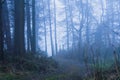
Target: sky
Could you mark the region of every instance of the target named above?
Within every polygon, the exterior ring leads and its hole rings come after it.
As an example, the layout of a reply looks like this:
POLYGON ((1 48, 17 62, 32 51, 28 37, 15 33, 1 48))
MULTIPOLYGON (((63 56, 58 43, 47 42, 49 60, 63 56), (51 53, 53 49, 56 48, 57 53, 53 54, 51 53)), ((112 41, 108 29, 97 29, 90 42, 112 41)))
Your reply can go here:
MULTIPOLYGON (((57 28, 57 37, 58 41, 56 42, 60 42, 58 44, 58 50, 59 48, 62 44, 63 42, 62 38, 65 34, 62 33, 66 30, 64 30, 62 24, 61 26, 59 22, 63 20, 65 17, 65 15, 60 15, 61 11, 63 11, 64 7, 64 5, 59 1, 61 0, 56 0, 56 18, 57 22, 56 26, 60 28, 57 28)), ((50 36, 48 35, 50 35, 49 30, 48 28, 47 33, 47 42, 48 52, 48 56, 51 56, 52 55, 51 50, 50 36)), ((44 39, 43 37, 43 40, 40 41, 39 45, 42 45, 40 46, 41 50, 45 50, 45 49, 44 45, 45 46, 44 42, 45 44, 44 39)), ((53 5, 53 0, 51 0, 51 8, 55 7, 53 5)), ((53 22, 52 27, 53 33, 54 34, 54 22, 53 22)), ((53 36, 53 43, 54 41, 54 35, 53 36)), ((53 17, 52 20, 53 21, 54 21, 54 19, 53 17)))

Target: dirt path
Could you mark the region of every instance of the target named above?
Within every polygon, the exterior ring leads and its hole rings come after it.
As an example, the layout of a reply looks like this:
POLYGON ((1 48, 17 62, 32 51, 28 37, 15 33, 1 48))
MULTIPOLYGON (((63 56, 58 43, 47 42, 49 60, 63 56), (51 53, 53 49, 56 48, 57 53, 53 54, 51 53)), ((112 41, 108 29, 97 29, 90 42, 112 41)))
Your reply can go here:
POLYGON ((84 73, 85 68, 84 64, 77 61, 72 60, 68 59, 64 59, 56 58, 55 60, 59 63, 60 67, 64 72, 69 74, 71 75, 75 74, 73 75, 80 75, 84 73))

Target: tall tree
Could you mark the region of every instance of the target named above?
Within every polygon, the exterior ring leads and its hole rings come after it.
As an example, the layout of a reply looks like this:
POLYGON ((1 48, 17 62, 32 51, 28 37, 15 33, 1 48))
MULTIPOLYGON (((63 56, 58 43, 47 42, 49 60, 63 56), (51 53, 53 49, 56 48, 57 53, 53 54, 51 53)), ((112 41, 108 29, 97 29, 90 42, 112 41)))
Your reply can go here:
POLYGON ((14 5, 15 10, 15 14, 14 15, 15 21, 14 34, 14 47, 15 49, 14 50, 15 54, 19 54, 20 55, 24 54, 25 50, 25 40, 24 27, 24 0, 14 0, 15 7, 14 5))
POLYGON ((65 0, 65 12, 66 20, 66 24, 67 36, 67 41, 66 39, 67 43, 67 49, 69 52, 69 30, 68 21, 68 17, 67 4, 67 0, 65 0))
POLYGON ((54 0, 54 26, 55 32, 54 30, 55 40, 55 53, 56 55, 58 51, 57 50, 58 45, 57 44, 57 32, 56 19, 56 1, 54 0))
POLYGON ((73 12, 72 14, 73 10, 71 5, 72 3, 72 1, 68 0, 68 3, 69 15, 70 24, 69 25, 71 30, 72 36, 72 50, 74 53, 75 45, 75 31, 74 29, 75 25, 74 27, 73 16, 73 12))
POLYGON ((90 32, 89 27, 89 1, 87 0, 86 7, 86 41, 89 46, 90 41, 89 43, 90 39, 89 41, 89 34, 90 34, 89 30, 90 32))
POLYGON ((26 7, 26 11, 27 23, 27 51, 30 52, 31 51, 30 47, 31 49, 31 28, 30 23, 31 25, 30 20, 31 22, 30 17, 31 17, 30 14, 30 1, 28 0, 26 0, 26 4, 27 2, 26 7))
POLYGON ((45 2, 42 0, 43 5, 43 9, 44 21, 44 31, 45 35, 44 33, 45 37, 44 36, 45 39, 45 51, 47 54, 47 31, 46 22, 45 9, 45 2))
POLYGON ((53 39, 53 35, 51 22, 51 11, 50 0, 48 2, 49 14, 49 20, 50 32, 50 36, 51 46, 52 56, 54 56, 54 50, 53 39))
POLYGON ((4 39, 3 29, 2 16, 2 10, 3 6, 2 8, 3 2, 3 0, 0 0, 0 61, 3 62, 4 58, 4 49, 3 51, 4 47, 3 49, 4 45, 4 43, 3 40, 4 42, 3 37, 4 39))
POLYGON ((32 53, 36 53, 36 24, 35 26, 36 22, 36 18, 35 20, 36 13, 35 8, 35 0, 32 0, 32 38, 31 49, 32 53))
POLYGON ((83 20, 84 16, 83 9, 83 4, 82 0, 79 0, 79 7, 78 5, 79 11, 79 42, 78 40, 79 44, 78 42, 79 48, 80 52, 81 51, 82 41, 82 34, 83 22, 84 18, 83 20), (81 12, 80 10, 81 8, 81 12), (80 17, 81 17, 81 18, 80 19, 80 17))
POLYGON ((7 1, 5 0, 4 4, 3 5, 3 9, 4 7, 3 12, 4 14, 2 15, 4 16, 3 19, 4 23, 3 21, 4 31, 5 38, 3 39, 5 39, 5 43, 7 47, 6 46, 7 50, 6 51, 10 53, 12 53, 12 49, 10 48, 12 48, 11 44, 12 46, 11 41, 11 36, 10 27, 11 29, 10 25, 9 14, 7 1))

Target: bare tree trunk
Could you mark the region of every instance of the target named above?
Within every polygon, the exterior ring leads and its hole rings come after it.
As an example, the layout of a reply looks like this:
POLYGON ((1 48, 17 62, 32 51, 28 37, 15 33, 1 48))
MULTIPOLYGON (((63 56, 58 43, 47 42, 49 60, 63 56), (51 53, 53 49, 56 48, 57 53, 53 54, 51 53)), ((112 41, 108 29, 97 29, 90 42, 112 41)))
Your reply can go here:
POLYGON ((3 29, 2 16, 3 12, 2 14, 2 10, 3 6, 2 8, 3 3, 2 5, 2 0, 0 0, 0 59, 1 65, 4 61, 4 52, 3 48, 4 50, 4 45, 3 40, 4 42, 3 37, 4 39, 3 29))
POLYGON ((24 0, 14 0, 15 6, 15 25, 14 38, 14 49, 15 47, 14 51, 15 49, 14 53, 20 55, 24 54, 25 50, 25 42, 24 29, 24 0))
POLYGON ((31 37, 30 39, 31 35, 30 22, 30 5, 29 0, 26 0, 27 3, 26 8, 27 16, 26 14, 27 18, 27 51, 30 52, 31 50, 30 51, 31 45, 30 41, 31 37))
POLYGON ((69 30, 68 21, 68 17, 67 13, 68 15, 67 8, 67 1, 65 0, 65 11, 66 19, 66 23, 67 35, 67 51, 69 51, 69 30))
POLYGON ((68 0, 68 6, 70 14, 70 22, 71 24, 70 28, 71 26, 72 38, 72 52, 74 52, 75 46, 75 41, 74 28, 73 18, 72 7, 70 1, 71 0, 68 0))
POLYGON ((4 31, 5 36, 6 34, 5 41, 5 42, 7 46, 7 51, 8 53, 12 53, 12 48, 11 44, 12 46, 11 42, 11 38, 10 25, 9 14, 7 2, 6 0, 5 1, 3 5, 4 8, 3 11, 4 14, 2 15, 4 16, 3 19, 4 23, 3 21, 4 31))
POLYGON ((88 4, 89 6, 88 1, 89 0, 87 0, 86 11, 86 18, 87 22, 86 23, 86 39, 88 46, 90 42, 88 41, 90 41, 89 38, 89 33, 90 35, 89 30, 89 9, 88 4))
POLYGON ((47 30, 46 23, 45 10, 45 4, 44 0, 42 0, 43 5, 43 9, 44 21, 44 31, 45 35, 44 33, 45 37, 44 36, 45 39, 45 52, 47 53, 48 52, 47 49, 47 30))
POLYGON ((53 35, 52 31, 51 20, 51 10, 50 12, 51 8, 50 10, 51 5, 50 7, 50 1, 48 1, 49 13, 49 22, 50 30, 50 34, 51 46, 52 56, 54 56, 54 49, 53 40, 53 36, 51 35, 53 35))
POLYGON ((79 9, 81 8, 82 12, 80 12, 80 10, 79 11, 79 20, 80 24, 79 29, 79 44, 78 42, 79 48, 80 53, 81 52, 82 40, 82 34, 83 22, 83 15, 84 17, 83 10, 83 4, 82 0, 80 0, 80 2, 79 9), (81 21, 80 18, 80 13, 82 15, 81 17, 81 21))
POLYGON ((35 8, 35 0, 32 0, 32 38, 31 49, 32 53, 36 53, 36 26, 35 23, 36 25, 35 21, 36 23, 35 15, 36 17, 35 8))
POLYGON ((58 45, 57 44, 57 33, 56 20, 56 1, 54 0, 54 25, 55 33, 54 31, 55 39, 55 54, 57 54, 58 50, 57 49, 58 45))

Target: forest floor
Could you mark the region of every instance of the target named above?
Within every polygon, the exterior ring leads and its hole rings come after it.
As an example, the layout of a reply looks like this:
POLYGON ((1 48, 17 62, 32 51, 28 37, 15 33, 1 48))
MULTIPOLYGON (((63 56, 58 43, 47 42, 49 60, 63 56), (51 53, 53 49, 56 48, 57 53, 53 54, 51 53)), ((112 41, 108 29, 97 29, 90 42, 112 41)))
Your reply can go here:
MULTIPOLYGON (((97 79, 91 78, 84 79, 85 76, 87 76, 85 72, 86 68, 84 64, 85 63, 80 62, 76 60, 68 59, 57 57, 53 59, 58 63, 58 68, 57 68, 53 71, 43 73, 39 72, 30 71, 26 72, 28 71, 19 71, 15 73, 8 73, 0 72, 0 80, 99 80, 97 79)), ((120 80, 116 75, 116 73, 109 71, 110 72, 106 72, 108 73, 106 74, 107 73, 103 74, 108 76, 109 79, 105 79, 104 80, 120 80), (114 78, 111 78, 112 77, 114 78)), ((103 79, 98 79, 101 80, 103 80, 103 79)), ((45 65, 47 65, 46 63, 45 65)))
POLYGON ((81 78, 81 74, 83 71, 84 65, 81 66, 81 63, 80 63, 76 61, 64 59, 59 58, 55 58, 56 62, 58 63, 58 67, 57 70, 56 70, 52 72, 45 73, 31 72, 27 72, 19 71, 15 73, 0 73, 0 80, 82 80, 81 78))
POLYGON ((53 79, 51 75, 51 79, 48 78, 48 80, 116 80, 120 80, 120 75, 118 75, 116 71, 113 67, 114 66, 110 67, 110 65, 108 69, 106 67, 105 71, 104 69, 103 72, 95 72, 95 76, 94 77, 91 73, 89 77, 88 74, 90 74, 86 71, 86 67, 84 63, 85 62, 80 62, 76 60, 61 58, 57 57, 57 58, 54 59, 59 63, 59 68, 60 74, 55 76, 54 78, 53 76, 53 79))

